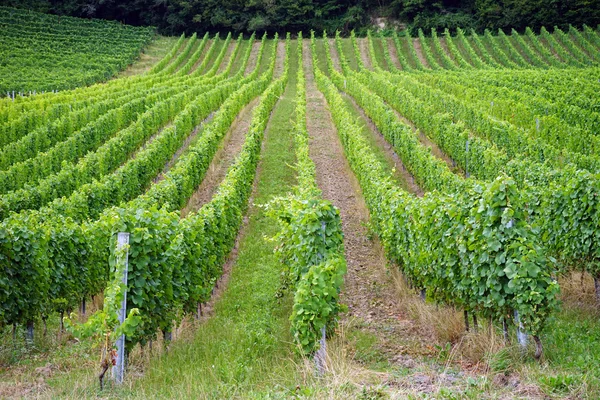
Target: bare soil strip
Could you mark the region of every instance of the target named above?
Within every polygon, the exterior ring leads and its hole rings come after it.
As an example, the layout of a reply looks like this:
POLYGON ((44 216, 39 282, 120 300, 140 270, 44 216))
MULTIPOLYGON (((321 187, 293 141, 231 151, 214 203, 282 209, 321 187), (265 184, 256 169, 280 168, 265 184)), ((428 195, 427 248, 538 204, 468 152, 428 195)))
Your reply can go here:
POLYGON ((261 41, 254 41, 252 44, 252 50, 251 50, 249 59, 244 72, 244 76, 246 76, 252 72, 255 69, 259 51, 261 43, 261 41))
POLYGON ((389 51, 390 57, 393 63, 397 69, 402 70, 402 67, 399 61, 398 56, 397 49, 393 40, 394 39, 388 38, 384 38, 382 42, 382 45, 387 47, 389 51))
POLYGON ((184 218, 187 214, 198 209, 204 204, 210 201, 227 172, 228 168, 232 165, 243 146, 246 134, 250 125, 252 117, 252 111, 257 104, 259 99, 258 97, 253 100, 239 113, 226 135, 222 140, 220 148, 214 156, 202 182, 190 199, 185 207, 181 211, 181 217, 184 218))
POLYGON ((367 40, 366 38, 356 38, 360 52, 361 58, 363 64, 367 69, 372 70, 373 68, 371 59, 369 55, 367 40))
POLYGON ((334 68, 338 71, 342 72, 341 66, 340 59, 336 44, 335 43, 335 39, 328 39, 329 41, 329 47, 332 60, 334 68))
POLYGON ((345 97, 350 100, 354 109, 359 113, 366 124, 374 139, 377 146, 383 153, 390 167, 394 170, 394 175, 404 189, 420 197, 424 196, 424 191, 416 183, 414 177, 406 168, 401 159, 396 153, 390 143, 385 138, 373 122, 351 96, 344 94, 345 97))
POLYGON ((229 44, 225 55, 222 60, 221 64, 219 66, 217 73, 218 74, 222 73, 228 65, 236 45, 237 45, 237 41, 232 40, 229 44))
MULTIPOLYGON (((420 38, 415 38, 411 40, 418 58, 422 65, 426 68, 430 68, 430 67, 422 51, 421 45, 419 39, 420 38)), ((406 44, 410 46, 410 41, 406 44)))
POLYGON ((194 72, 202 63, 207 53, 209 48, 211 47, 213 40, 214 39, 209 39, 201 53, 200 57, 198 59, 192 67, 189 72, 190 73, 194 72))
POLYGON ((400 317, 397 302, 398 297, 393 279, 386 270, 386 260, 383 250, 377 241, 370 240, 366 225, 370 218, 359 185, 348 164, 324 97, 316 87, 313 74, 309 48, 305 42, 304 59, 307 87, 307 127, 310 138, 310 155, 316 166, 317 182, 325 199, 331 200, 341 213, 345 250, 348 269, 345 279, 345 287, 341 297, 343 302, 348 305, 349 310, 343 317, 343 325, 358 325, 360 329, 376 335, 381 348, 386 354, 390 362, 403 351, 398 346, 398 338, 405 337, 414 326, 411 322, 400 317))

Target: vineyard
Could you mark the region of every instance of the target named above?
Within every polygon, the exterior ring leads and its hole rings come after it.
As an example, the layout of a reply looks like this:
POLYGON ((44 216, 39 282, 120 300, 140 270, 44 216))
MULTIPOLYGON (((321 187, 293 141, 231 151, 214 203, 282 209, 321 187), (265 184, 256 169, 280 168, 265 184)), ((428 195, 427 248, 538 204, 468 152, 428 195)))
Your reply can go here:
POLYGON ((106 22, 53 16, 0 7, 0 139, 0 363, 0 397, 96 397, 98 380, 116 396, 148 398, 357 398, 428 396, 435 398, 594 398, 600 395, 600 174, 600 32, 590 27, 535 32, 419 32, 418 37, 369 35, 365 38, 313 32, 271 36, 216 34, 180 36, 158 51, 153 30, 106 22), (107 383, 115 345, 125 334, 126 373, 124 386, 107 383), (113 78, 154 45, 160 55, 146 70, 113 78), (15 379, 14 368, 32 370, 15 379), (129 234, 126 245, 119 238, 122 231, 129 234))

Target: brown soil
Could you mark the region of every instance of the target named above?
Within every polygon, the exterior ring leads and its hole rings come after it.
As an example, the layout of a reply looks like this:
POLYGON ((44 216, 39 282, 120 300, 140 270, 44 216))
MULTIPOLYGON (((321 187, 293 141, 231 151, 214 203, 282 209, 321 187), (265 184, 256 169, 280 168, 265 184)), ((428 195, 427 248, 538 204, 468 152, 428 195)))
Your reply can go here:
POLYGON ((373 68, 371 60, 369 53, 367 39, 363 38, 356 38, 357 42, 360 52, 362 62, 366 69, 372 70, 373 68))
POLYGON ((347 326, 353 325, 362 331, 377 335, 379 348, 393 364, 398 355, 404 352, 404 348, 398 338, 406 337, 413 328, 413 324, 402 317, 397 306, 398 297, 395 291, 395 283, 386 270, 386 260, 382 248, 378 242, 370 239, 366 225, 369 220, 369 215, 359 185, 348 164, 340 141, 333 123, 323 95, 317 90, 312 71, 312 62, 307 44, 305 43, 304 59, 307 87, 307 127, 310 138, 310 155, 316 166, 317 183, 323 193, 323 197, 333 202, 340 210, 348 271, 345 278, 345 288, 341 295, 341 301, 348 305, 348 312, 343 315, 342 324, 347 326))
POLYGON ((261 43, 260 41, 255 41, 252 45, 252 49, 250 53, 249 59, 245 69, 244 74, 246 76, 250 74, 256 68, 256 64, 258 59, 258 55, 261 43))
MULTIPOLYGON (((424 55, 422 50, 421 45, 419 38, 414 38, 412 42, 416 53, 418 58, 422 65, 426 68, 430 68, 430 67, 424 55)), ((410 45, 410 43, 407 44, 410 45)))
POLYGON ((334 68, 338 71, 342 71, 341 67, 340 58, 335 42, 335 39, 329 39, 329 47, 332 60, 334 68))
POLYGON ((390 57, 394 65, 397 69, 402 70, 402 67, 399 61, 398 56, 397 49, 393 40, 393 39, 389 38, 387 39, 383 39, 386 41, 382 41, 382 45, 387 45, 389 51, 390 57))
POLYGON ((210 201, 227 172, 228 168, 232 165, 242 148, 245 141, 245 137, 251 122, 252 116, 252 111, 258 102, 258 97, 253 100, 239 113, 223 140, 219 149, 213 158, 204 178, 202 182, 190 199, 185 207, 181 211, 181 217, 184 218, 191 212, 195 211, 210 201))
POLYGON ((221 63, 217 71, 217 74, 223 73, 229 63, 230 60, 236 45, 237 45, 237 41, 231 41, 229 44, 224 57, 223 58, 221 63))
MULTIPOLYGON (((273 75, 274 79, 280 77, 283 73, 285 57, 285 41, 281 40, 279 40, 277 44, 276 60, 275 67, 273 75)), ((290 51, 292 51, 291 48, 290 51)))
POLYGON ((213 42, 213 39, 209 39, 206 44, 198 59, 192 67, 189 72, 190 73, 194 72, 202 63, 203 62, 206 55, 213 42))
POLYGON ((183 144, 175 153, 172 157, 165 165, 161 173, 154 178, 153 183, 155 184, 163 180, 165 175, 176 162, 183 153, 189 146, 191 143, 202 130, 205 124, 211 120, 213 116, 212 112, 208 117, 203 120, 200 124, 196 126, 191 134, 187 136, 183 144))
POLYGON ((457 65, 459 65, 458 64, 453 55, 449 50, 447 44, 446 40, 443 36, 442 38, 439 38, 439 42, 447 57, 451 60, 457 65))
POLYGON ((359 106, 351 96, 345 95, 351 102, 355 110, 359 113, 371 132, 377 146, 384 154, 390 168, 394 170, 394 175, 404 189, 420 197, 424 196, 424 191, 417 185, 413 175, 407 170, 399 156, 397 155, 392 146, 385 138, 370 118, 366 114, 363 109, 359 106))

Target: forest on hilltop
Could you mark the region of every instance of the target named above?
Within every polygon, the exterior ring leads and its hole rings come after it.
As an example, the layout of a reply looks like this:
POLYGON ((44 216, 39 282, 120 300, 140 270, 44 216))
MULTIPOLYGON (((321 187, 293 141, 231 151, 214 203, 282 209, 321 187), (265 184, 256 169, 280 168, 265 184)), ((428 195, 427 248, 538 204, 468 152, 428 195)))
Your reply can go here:
POLYGON ((420 27, 427 33, 433 28, 439 29, 473 28, 480 32, 487 28, 494 30, 512 28, 522 31, 527 27, 534 29, 557 26, 565 29, 570 24, 580 27, 584 24, 595 27, 600 23, 600 0, 361 0, 356 2, 345 0, 278 0, 226 1, 208 0, 128 0, 124 1, 108 0, 1 0, 0 5, 24 8, 61 15, 116 20, 133 25, 155 25, 162 34, 174 34, 211 31, 258 32, 273 32, 321 30, 349 32, 353 28, 360 34, 372 25, 374 17, 385 17, 403 23, 414 36, 420 27))

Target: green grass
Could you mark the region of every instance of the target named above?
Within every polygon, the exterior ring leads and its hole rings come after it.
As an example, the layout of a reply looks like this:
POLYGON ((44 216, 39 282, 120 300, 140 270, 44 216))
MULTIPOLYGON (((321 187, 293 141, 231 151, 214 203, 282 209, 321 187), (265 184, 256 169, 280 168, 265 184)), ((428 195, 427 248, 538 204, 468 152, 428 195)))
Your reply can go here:
POLYGON ((351 39, 347 38, 343 38, 345 39, 342 39, 342 44, 343 56, 345 56, 349 66, 354 70, 358 70, 358 62, 356 58, 352 44, 351 39))
POLYGON ((384 56, 383 50, 383 46, 386 45, 381 41, 385 39, 383 39, 378 37, 373 37, 373 45, 375 52, 375 57, 378 64, 383 70, 390 70, 390 68, 387 63, 384 56))
MULTIPOLYGON (((258 397, 268 392, 295 388, 297 377, 288 319, 291 311, 291 300, 288 295, 279 300, 276 295, 279 287, 281 266, 273 251, 274 243, 265 239, 276 234, 277 225, 265 216, 261 208, 252 206, 246 232, 240 243, 239 254, 234 266, 228 286, 216 306, 215 315, 199 327, 192 342, 174 343, 167 356, 153 362, 145 376, 134 384, 128 396, 140 397, 181 398, 209 398, 258 397)), ((284 95, 278 103, 270 121, 262 155, 254 203, 265 204, 275 196, 283 195, 290 191, 295 182, 293 142, 290 118, 293 114, 295 91, 295 68, 290 68, 290 81, 284 95)), ((291 66, 297 61, 292 56, 291 66)))
POLYGON ((598 314, 585 310, 565 307, 551 319, 542 337, 544 348, 544 353, 547 363, 539 364, 531 361, 528 366, 534 371, 534 378, 547 394, 570 394, 574 395, 582 392, 589 396, 584 398, 600 398, 600 326, 598 320, 598 314))
POLYGON ((329 76, 329 72, 327 66, 327 60, 326 55, 327 49, 325 45, 325 43, 323 39, 318 39, 317 38, 316 43, 317 66, 328 76, 329 76))

